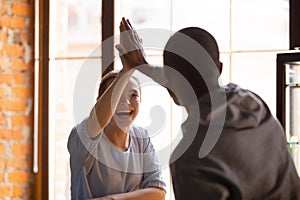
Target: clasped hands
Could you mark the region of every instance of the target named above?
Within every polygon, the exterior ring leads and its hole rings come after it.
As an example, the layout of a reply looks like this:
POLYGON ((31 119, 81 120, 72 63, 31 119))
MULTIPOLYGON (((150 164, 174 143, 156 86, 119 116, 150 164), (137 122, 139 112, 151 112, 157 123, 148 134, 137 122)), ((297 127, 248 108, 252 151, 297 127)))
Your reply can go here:
POLYGON ((136 31, 132 26, 128 19, 126 19, 123 17, 119 27, 120 31, 120 43, 115 46, 119 52, 122 64, 123 64, 123 69, 132 69, 141 65, 147 64, 146 58, 142 45, 142 41, 139 37, 136 31))

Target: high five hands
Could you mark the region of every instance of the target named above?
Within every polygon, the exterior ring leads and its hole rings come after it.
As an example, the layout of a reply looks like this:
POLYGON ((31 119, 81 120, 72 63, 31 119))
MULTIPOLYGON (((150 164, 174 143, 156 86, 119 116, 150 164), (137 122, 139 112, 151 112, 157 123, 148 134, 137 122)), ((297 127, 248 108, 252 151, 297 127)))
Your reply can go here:
POLYGON ((123 17, 119 27, 120 31, 120 44, 117 44, 116 47, 119 52, 122 64, 123 64, 123 68, 131 69, 147 63, 142 45, 142 41, 139 37, 136 31, 132 26, 128 19, 126 19, 123 17))

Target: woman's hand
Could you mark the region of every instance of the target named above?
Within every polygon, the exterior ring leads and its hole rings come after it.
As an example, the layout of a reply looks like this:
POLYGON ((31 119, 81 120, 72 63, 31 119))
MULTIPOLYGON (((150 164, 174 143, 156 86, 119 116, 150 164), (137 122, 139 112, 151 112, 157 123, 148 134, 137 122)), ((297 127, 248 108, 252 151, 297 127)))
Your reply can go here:
POLYGON ((145 58, 145 54, 142 45, 142 41, 135 30, 131 25, 128 19, 127 20, 123 17, 121 22, 120 23, 120 44, 116 45, 117 50, 119 51, 121 60, 123 65, 123 68, 127 68, 131 69, 144 64, 148 64, 145 58))
POLYGON ((150 188, 146 188, 137 190, 130 192, 125 193, 113 194, 98 198, 93 198, 88 200, 165 200, 165 192, 163 189, 152 187, 148 187, 150 188))

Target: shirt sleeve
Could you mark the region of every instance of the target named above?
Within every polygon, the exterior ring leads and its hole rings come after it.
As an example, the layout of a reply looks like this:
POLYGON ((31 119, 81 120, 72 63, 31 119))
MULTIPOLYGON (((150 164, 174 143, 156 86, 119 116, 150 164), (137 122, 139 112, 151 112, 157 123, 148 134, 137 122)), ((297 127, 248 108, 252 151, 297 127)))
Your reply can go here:
POLYGON ((168 87, 168 83, 166 73, 167 68, 163 66, 156 66, 148 64, 142 66, 139 66, 137 69, 141 72, 149 77, 159 84, 165 87, 168 87))
POLYGON ((72 179, 76 178, 76 176, 79 172, 82 167, 89 151, 90 153, 94 152, 94 150, 99 140, 99 136, 95 138, 92 139, 90 138, 86 128, 86 119, 79 124, 73 128, 69 136, 68 141, 67 147, 70 155, 70 166, 72 175, 72 179))
POLYGON ((183 75, 174 69, 166 65, 162 66, 155 66, 148 64, 142 66, 138 68, 139 71, 143 73, 149 77, 154 81, 170 91, 177 95, 180 95, 180 91, 186 91, 193 92, 190 84, 183 75))

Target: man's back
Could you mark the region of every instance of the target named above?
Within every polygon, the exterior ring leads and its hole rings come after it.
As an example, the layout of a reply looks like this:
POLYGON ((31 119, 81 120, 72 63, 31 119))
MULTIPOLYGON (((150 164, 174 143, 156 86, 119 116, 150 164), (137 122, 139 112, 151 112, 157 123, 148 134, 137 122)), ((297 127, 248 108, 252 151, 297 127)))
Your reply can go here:
MULTIPOLYGON (((198 156, 201 145, 206 133, 209 122, 201 120, 197 135, 189 149, 178 160, 171 164, 171 169, 176 199, 183 200, 187 199, 191 200, 196 199, 267 199, 300 199, 300 181, 288 150, 283 130, 279 123, 273 117, 263 101, 257 96, 249 91, 240 89, 237 85, 230 84, 226 90, 227 101, 226 110, 226 120, 220 137, 213 149, 207 156, 201 159, 198 156)), ((202 102, 208 102, 204 99, 210 97, 205 96, 201 99, 199 99, 201 118, 209 115, 213 113, 201 113, 201 108, 207 106, 202 102)), ((183 133, 185 135, 190 133, 183 133)))

